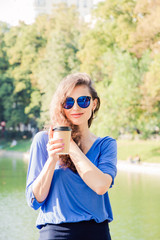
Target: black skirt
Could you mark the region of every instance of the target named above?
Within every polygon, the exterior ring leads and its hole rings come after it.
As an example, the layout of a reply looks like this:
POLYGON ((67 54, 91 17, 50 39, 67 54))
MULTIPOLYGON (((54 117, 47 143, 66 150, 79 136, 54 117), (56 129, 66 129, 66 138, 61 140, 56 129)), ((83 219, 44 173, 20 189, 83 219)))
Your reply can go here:
POLYGON ((109 229, 108 222, 107 220, 101 223, 97 223, 93 220, 89 221, 85 221, 73 223, 52 224, 48 224, 42 227, 39 232, 40 234, 39 240, 111 240, 110 232, 109 229))

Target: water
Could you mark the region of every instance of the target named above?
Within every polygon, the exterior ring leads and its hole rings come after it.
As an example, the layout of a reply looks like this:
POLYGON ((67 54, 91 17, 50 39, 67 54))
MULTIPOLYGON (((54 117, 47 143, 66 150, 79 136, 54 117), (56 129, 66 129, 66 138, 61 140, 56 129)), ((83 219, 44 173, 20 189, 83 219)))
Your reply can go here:
POLYGON ((114 221, 110 225, 113 240, 152 240, 160 240, 160 180, 160 176, 154 176, 143 174, 137 173, 133 173, 119 172, 115 182, 115 186, 111 189, 110 194, 114 216, 114 221))
MULTIPOLYGON (((114 220, 110 225, 112 240, 160 240, 160 177, 142 174, 119 172, 113 187, 109 192, 113 210, 114 220)), ((35 222, 37 217, 38 211, 35 211, 28 207, 25 197, 25 190, 27 166, 28 165, 21 160, 0 159, 0 240, 34 240, 38 239, 38 231, 35 226, 35 222)))
POLYGON ((20 160, 0 159, 0 240, 34 240, 38 239, 38 231, 35 227, 35 223, 37 216, 37 212, 28 207, 25 197, 25 190, 26 178, 27 164, 20 160))

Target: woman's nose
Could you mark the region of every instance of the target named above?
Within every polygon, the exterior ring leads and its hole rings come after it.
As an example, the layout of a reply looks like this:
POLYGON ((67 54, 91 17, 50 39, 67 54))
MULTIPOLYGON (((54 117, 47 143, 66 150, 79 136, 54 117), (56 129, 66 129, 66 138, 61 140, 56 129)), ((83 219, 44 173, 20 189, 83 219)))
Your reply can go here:
POLYGON ((73 109, 76 109, 74 110, 79 109, 79 104, 78 106, 77 101, 75 101, 73 107, 73 109))

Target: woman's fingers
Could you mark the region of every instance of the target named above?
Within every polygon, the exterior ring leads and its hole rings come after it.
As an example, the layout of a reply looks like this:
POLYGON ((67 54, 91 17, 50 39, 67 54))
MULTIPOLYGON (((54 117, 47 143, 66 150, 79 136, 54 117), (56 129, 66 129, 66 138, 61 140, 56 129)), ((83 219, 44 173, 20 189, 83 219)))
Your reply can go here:
POLYGON ((55 139, 57 140, 53 139, 50 139, 47 145, 47 149, 49 157, 54 158, 56 157, 57 159, 56 154, 61 152, 63 152, 61 151, 65 148, 64 147, 63 139, 55 139))
POLYGON ((63 141, 63 139, 50 139, 49 142, 50 146, 51 144, 62 143, 63 141))
POLYGON ((56 153, 58 153, 62 151, 64 147, 63 139, 54 139, 53 136, 54 135, 53 126, 51 126, 49 130, 49 140, 47 146, 47 150, 50 157, 55 157, 56 153))
POLYGON ((51 151, 49 151, 49 155, 51 156, 57 154, 55 153, 59 153, 62 152, 63 148, 62 146, 62 148, 58 148, 51 151))
POLYGON ((55 149, 62 148, 64 147, 64 143, 60 142, 61 143, 56 143, 52 144, 48 143, 47 146, 47 150, 50 151, 55 149))
POLYGON ((49 133, 49 140, 52 139, 53 139, 53 126, 50 126, 49 133))

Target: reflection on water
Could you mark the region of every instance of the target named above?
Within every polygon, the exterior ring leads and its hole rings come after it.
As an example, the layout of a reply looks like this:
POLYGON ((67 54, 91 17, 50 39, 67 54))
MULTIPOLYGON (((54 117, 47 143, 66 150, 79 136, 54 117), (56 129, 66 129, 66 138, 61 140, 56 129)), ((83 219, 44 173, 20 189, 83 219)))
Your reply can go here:
MULTIPOLYGON (((113 210, 114 220, 110 225, 112 240, 160 240, 160 234, 160 177, 140 174, 132 173, 125 173, 119 172, 113 187, 109 192, 113 210)), ((0 159, 0 240, 34 240, 38 239, 38 231, 35 226, 35 224, 38 212, 35 211, 28 207, 25 197, 25 190, 27 166, 22 160, 0 159)))
POLYGON ((30 212, 24 201, 24 192, 20 192, 16 191, 10 194, 6 194, 4 193, 0 195, 0 213, 2 217, 1 216, 0 225, 0 239, 3 240, 7 240, 5 239, 12 240, 10 239, 21 240, 19 239, 27 240, 31 239, 32 240, 37 239, 36 235, 37 235, 35 230, 34 227, 35 223, 35 219, 34 215, 30 212))
POLYGON ((160 240, 160 227, 159 229, 160 221, 160 177, 142 174, 119 172, 119 173, 116 179, 114 188, 110 190, 110 195, 113 209, 114 217, 114 221, 110 224, 113 240, 121 240, 119 239, 128 240, 149 240, 151 239, 156 240, 160 240))
POLYGON ((27 166, 24 162, 20 160, 0 159, 0 240, 33 240, 38 239, 38 232, 35 227, 35 222, 38 213, 29 208, 26 202, 25 195, 25 187, 27 166))

